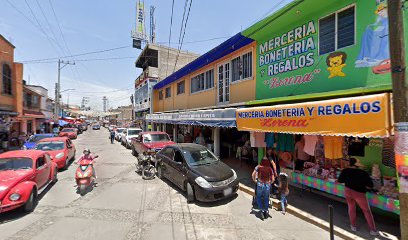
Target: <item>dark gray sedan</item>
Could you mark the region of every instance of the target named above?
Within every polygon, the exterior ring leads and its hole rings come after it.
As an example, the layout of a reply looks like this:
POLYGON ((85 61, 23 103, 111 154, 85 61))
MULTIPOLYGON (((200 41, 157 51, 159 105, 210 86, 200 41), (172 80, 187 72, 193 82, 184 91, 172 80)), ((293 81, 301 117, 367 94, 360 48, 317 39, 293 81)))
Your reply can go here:
POLYGON ((212 152, 202 145, 186 143, 167 146, 157 153, 156 157, 157 161, 157 174, 159 178, 165 177, 176 185, 182 190, 187 192, 187 201, 191 202, 195 200, 206 202, 215 201, 229 197, 235 194, 238 189, 238 181, 236 172, 217 158, 212 152))

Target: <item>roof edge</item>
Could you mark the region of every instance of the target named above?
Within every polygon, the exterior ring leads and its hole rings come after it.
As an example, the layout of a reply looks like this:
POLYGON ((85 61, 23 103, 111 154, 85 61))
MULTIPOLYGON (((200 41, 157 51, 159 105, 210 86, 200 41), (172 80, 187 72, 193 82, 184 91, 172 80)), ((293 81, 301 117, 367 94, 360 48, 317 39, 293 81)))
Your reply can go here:
POLYGON ((9 40, 2 35, 0 33, 0 38, 4 40, 5 41, 14 48, 16 48, 9 40))
POLYGON ((164 87, 180 79, 185 76, 214 62, 221 58, 246 46, 254 42, 254 40, 243 35, 239 32, 215 47, 205 53, 170 75, 155 85, 152 89, 159 89, 164 87))

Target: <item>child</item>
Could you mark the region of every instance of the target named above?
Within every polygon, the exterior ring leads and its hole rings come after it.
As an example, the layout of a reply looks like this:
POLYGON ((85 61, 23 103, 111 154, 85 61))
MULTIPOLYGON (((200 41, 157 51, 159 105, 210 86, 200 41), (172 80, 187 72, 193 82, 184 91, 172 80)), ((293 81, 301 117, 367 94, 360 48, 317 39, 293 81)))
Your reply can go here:
POLYGON ((283 214, 285 215, 285 208, 287 205, 287 196, 289 195, 288 180, 288 175, 285 173, 280 173, 279 176, 279 185, 274 185, 277 187, 280 194, 281 201, 282 213, 283 214))

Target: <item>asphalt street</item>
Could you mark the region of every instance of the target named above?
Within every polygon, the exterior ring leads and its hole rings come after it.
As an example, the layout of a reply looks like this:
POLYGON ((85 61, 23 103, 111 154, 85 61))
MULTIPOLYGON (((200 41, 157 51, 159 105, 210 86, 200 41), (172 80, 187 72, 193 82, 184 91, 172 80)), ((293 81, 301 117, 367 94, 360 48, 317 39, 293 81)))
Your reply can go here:
POLYGON ((103 128, 99 130, 88 130, 74 141, 77 151, 77 160, 86 146, 99 156, 95 165, 98 177, 96 187, 84 196, 80 196, 76 191, 74 177, 76 166, 72 164, 68 170, 60 172, 58 176, 59 180, 55 185, 49 187, 42 196, 34 212, 27 214, 16 211, 0 214, 0 239, 15 240, 33 239, 37 240, 60 239, 116 239, 229 239, 300 239, 304 240, 329 239, 329 233, 307 222, 288 214, 284 215, 277 211, 271 210, 272 217, 263 221, 258 218, 256 213, 251 210, 252 196, 240 191, 233 198, 215 203, 197 203, 187 204, 184 194, 168 181, 164 181, 157 178, 147 181, 142 179, 135 171, 135 157, 117 142, 110 144, 107 130, 103 128))

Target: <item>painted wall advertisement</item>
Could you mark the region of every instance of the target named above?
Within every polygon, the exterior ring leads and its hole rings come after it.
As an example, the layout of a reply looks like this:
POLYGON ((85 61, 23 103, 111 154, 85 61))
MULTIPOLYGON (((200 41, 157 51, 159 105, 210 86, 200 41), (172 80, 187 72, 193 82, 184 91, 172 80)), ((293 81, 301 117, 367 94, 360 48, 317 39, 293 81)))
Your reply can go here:
MULTIPOLYGON (((349 89, 365 87, 386 86, 391 86, 389 51, 387 6, 385 0, 363 0, 351 1, 337 1, 338 6, 330 5, 332 8, 311 15, 316 17, 312 19, 302 18, 287 29, 276 28, 277 25, 270 24, 263 29, 264 33, 252 36, 257 42, 257 79, 256 98, 260 99, 349 89), (319 29, 325 17, 329 19, 332 15, 333 24, 319 29), (346 22, 343 29, 338 29, 340 17, 349 14, 342 21, 346 22), (332 44, 334 49, 321 55, 322 48, 332 44), (349 31, 342 38, 338 37, 340 31, 349 31), (327 39, 327 34, 333 34, 332 38, 327 39), (345 40, 348 44, 342 46, 345 40), (326 38, 319 44, 323 37, 326 38)), ((287 22, 293 22, 292 18, 284 15, 280 18, 288 18, 287 22)))

